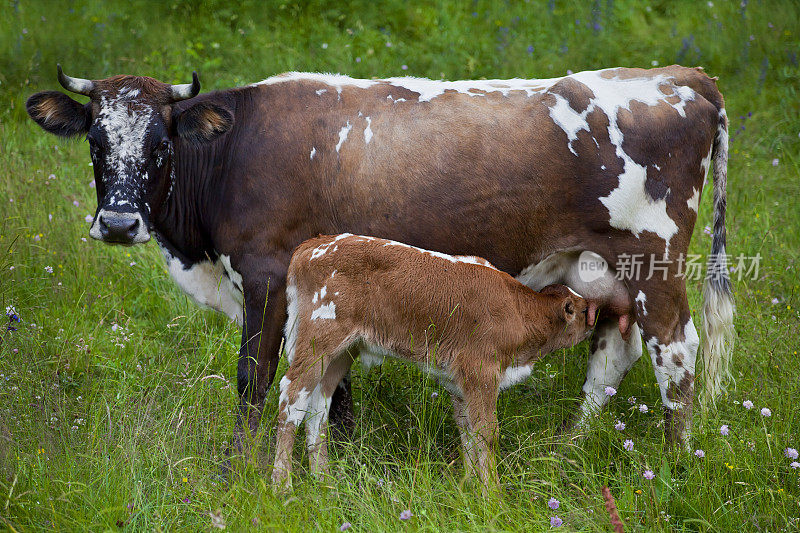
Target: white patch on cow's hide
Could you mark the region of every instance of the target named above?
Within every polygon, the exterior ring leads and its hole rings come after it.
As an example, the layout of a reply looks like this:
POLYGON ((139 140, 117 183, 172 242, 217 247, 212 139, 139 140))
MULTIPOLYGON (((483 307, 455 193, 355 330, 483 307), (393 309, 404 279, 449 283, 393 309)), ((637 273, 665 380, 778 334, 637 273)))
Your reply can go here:
POLYGON ((568 141, 568 148, 574 155, 578 155, 572 146, 572 142, 577 140, 577 132, 584 130, 589 131, 589 126, 586 120, 586 116, 589 108, 582 113, 578 113, 570 106, 568 101, 562 96, 558 94, 553 94, 557 102, 554 106, 549 108, 550 116, 555 123, 564 130, 567 135, 568 141))
POLYGON ((228 276, 236 288, 241 292, 243 292, 243 278, 241 274, 232 268, 230 258, 228 255, 223 254, 219 255, 219 260, 223 265, 228 276))
POLYGON ((640 305, 642 312, 643 316, 647 316, 646 302, 647 300, 646 296, 644 292, 640 290, 637 295, 635 299, 636 302, 640 305))
POLYGON ((598 108, 605 113, 609 122, 608 130, 610 141, 616 148, 616 155, 624 161, 623 171, 619 178, 619 186, 607 196, 599 198, 609 211, 610 225, 616 228, 631 231, 637 238, 642 231, 651 231, 665 240, 665 255, 668 256, 670 240, 677 232, 678 226, 666 213, 666 199, 654 200, 644 187, 647 178, 646 167, 635 162, 623 149, 623 136, 618 123, 619 110, 630 110, 630 104, 635 101, 654 106, 664 103, 674 108, 680 116, 685 117, 685 102, 696 98, 692 88, 676 86, 670 82, 671 77, 663 75, 627 79, 602 77, 603 70, 574 73, 571 78, 586 85, 594 95, 584 113, 568 112, 569 106, 556 95, 556 105, 550 110, 554 120, 568 135, 568 148, 575 153, 571 144, 581 129, 589 129, 578 118, 583 119, 598 108), (681 100, 675 104, 669 103, 666 98, 677 95, 681 100), (671 95, 661 92, 662 87, 672 88, 671 95))
POLYGON ((316 153, 316 148, 314 147, 312 147, 310 154, 310 160, 314 160, 313 159, 316 153))
MULTIPOLYGON (((429 101, 443 94, 447 91, 452 91, 470 96, 485 96, 485 94, 498 92, 504 96, 508 96, 512 91, 523 92, 529 97, 542 92, 546 90, 561 78, 545 79, 506 79, 442 81, 411 77, 395 77, 377 81, 382 82, 387 82, 394 86, 404 88, 419 93, 418 102, 424 102, 429 101)), ((396 102, 402 101, 399 98, 396 102)))
POLYGON ((133 100, 138 92, 134 90, 123 88, 117 95, 111 96, 105 90, 100 96, 98 113, 95 119, 95 125, 105 132, 107 145, 105 152, 107 168, 116 174, 117 180, 114 184, 114 188, 131 180, 137 182, 143 178, 144 166, 144 141, 151 120, 154 114, 152 107, 133 100))
POLYGON ((359 353, 360 364, 363 372, 368 372, 372 367, 382 365, 386 357, 397 357, 394 353, 376 344, 365 342, 359 353))
POLYGON ((369 144, 373 136, 373 133, 371 127, 371 119, 368 115, 366 118, 367 125, 364 131, 364 135, 365 143, 369 144))
POLYGON ((527 379, 532 374, 532 365, 524 365, 526 366, 512 367, 508 367, 502 375, 499 385, 500 390, 506 389, 519 383, 527 379))
POLYGON ((322 385, 320 382, 315 388, 310 398, 305 419, 307 446, 311 447, 317 444, 320 439, 322 431, 327 421, 332 398, 323 394, 322 389, 322 385))
POLYGON ((699 208, 700 192, 697 188, 693 188, 693 195, 687 201, 687 206, 696 212, 698 212, 699 208))
POLYGON ((342 127, 338 135, 338 141, 335 148, 337 153, 341 150, 340 149, 347 138, 349 133, 352 128, 351 122, 347 121, 346 125, 342 127))
POLYGON ((713 142, 707 155, 701 162, 701 166, 703 178, 703 185, 705 186, 707 179, 708 173, 712 159, 713 151, 713 142))
MULTIPOLYGON (((165 248, 160 247, 166 261, 169 273, 181 289, 200 305, 209 307, 224 314, 241 326, 243 322, 243 293, 225 273, 225 267, 220 260, 212 262, 207 260, 196 263, 187 268, 165 248)), ((241 284, 241 275, 238 280, 241 284)))
POLYGON ((317 308, 312 311, 311 318, 312 321, 319 319, 335 319, 336 317, 335 309, 336 307, 334 302, 329 302, 328 304, 324 304, 317 308))
POLYGON ((650 353, 654 369, 661 393, 663 405, 670 409, 681 408, 666 395, 670 383, 679 384, 687 373, 694 377, 696 356, 700 340, 691 317, 684 326, 684 341, 674 341, 669 344, 659 344, 657 339, 653 337, 646 341, 646 345, 650 353), (681 362, 679 366, 675 361, 676 357, 681 362), (656 362, 660 358, 660 365, 656 362))
MULTIPOLYGON (((308 80, 326 84, 336 89, 337 93, 341 93, 343 86, 352 86, 362 88, 367 88, 372 86, 379 82, 370 80, 358 79, 347 76, 336 74, 293 72, 289 72, 268 78, 260 82, 254 84, 251 86, 271 85, 288 82, 308 80)), ((321 93, 318 89, 317 94, 323 94, 321 93)))

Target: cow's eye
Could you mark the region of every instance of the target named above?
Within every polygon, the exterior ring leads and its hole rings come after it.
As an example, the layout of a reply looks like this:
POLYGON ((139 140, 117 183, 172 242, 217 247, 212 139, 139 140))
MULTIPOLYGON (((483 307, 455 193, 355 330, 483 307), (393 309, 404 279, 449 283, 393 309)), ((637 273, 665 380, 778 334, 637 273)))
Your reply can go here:
POLYGON ((158 151, 163 153, 168 151, 170 146, 170 144, 169 140, 165 139, 159 143, 158 147, 158 151))

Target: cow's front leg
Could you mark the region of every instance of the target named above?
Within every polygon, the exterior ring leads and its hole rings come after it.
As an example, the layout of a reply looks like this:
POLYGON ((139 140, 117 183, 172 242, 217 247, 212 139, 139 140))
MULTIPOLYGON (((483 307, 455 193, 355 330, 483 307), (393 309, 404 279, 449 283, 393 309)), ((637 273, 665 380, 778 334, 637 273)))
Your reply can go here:
POLYGON ((234 434, 234 442, 237 452, 244 452, 247 448, 246 444, 248 431, 251 437, 257 431, 261 416, 267 391, 273 380, 278 365, 283 329, 286 319, 285 276, 263 276, 251 286, 245 288, 245 314, 241 345, 238 362, 237 379, 239 398, 239 407, 234 434))

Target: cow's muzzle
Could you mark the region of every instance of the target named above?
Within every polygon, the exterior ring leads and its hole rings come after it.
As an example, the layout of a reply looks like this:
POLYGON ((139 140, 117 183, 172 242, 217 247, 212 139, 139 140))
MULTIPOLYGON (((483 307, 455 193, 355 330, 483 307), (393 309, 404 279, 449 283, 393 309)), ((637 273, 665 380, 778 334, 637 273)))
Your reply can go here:
POLYGON ((92 238, 108 243, 131 245, 146 242, 151 238, 142 216, 136 212, 118 212, 101 209, 94 221, 89 233, 92 238))

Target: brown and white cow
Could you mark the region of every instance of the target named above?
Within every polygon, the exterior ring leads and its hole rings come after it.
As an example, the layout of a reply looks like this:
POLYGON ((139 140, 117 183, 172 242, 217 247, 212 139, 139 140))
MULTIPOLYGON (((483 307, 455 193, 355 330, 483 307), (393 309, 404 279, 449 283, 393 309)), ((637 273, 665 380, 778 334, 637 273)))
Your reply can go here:
POLYGON ((714 232, 704 308, 706 391, 710 398, 720 390, 731 352, 733 304, 725 257, 727 122, 723 101, 714 81, 698 69, 672 66, 648 70, 624 68, 578 73, 550 80, 437 81, 411 78, 367 80, 335 75, 288 73, 254 85, 196 96, 200 84, 172 86, 147 77, 121 76, 92 81, 59 75, 62 86, 90 98, 84 105, 54 90, 31 95, 26 105, 30 115, 43 129, 62 136, 87 135, 93 161, 99 205, 89 235, 108 243, 138 244, 155 235, 177 283, 199 302, 218 309, 243 325, 238 371, 240 408, 235 441, 241 446, 244 427, 256 430, 267 389, 276 369, 285 317, 285 283, 289 260, 296 245, 315 235, 348 232, 378 236, 445 253, 481 256, 534 289, 575 279, 574 289, 593 300, 621 292, 637 303, 634 323, 626 340, 614 319, 597 324, 581 410, 581 421, 606 403, 605 386, 615 387, 642 353, 641 334, 650 352, 666 412, 668 438, 681 437, 691 416, 698 336, 690 314, 680 260, 688 248, 707 171, 714 157, 714 232), (617 280, 626 256, 667 259, 665 272, 617 280), (579 275, 583 253, 604 259, 611 274, 596 278, 579 275))
POLYGON ((297 426, 305 420, 311 472, 327 472, 327 420, 333 393, 359 355, 381 360, 388 356, 410 361, 437 378, 450 391, 468 475, 476 471, 484 483, 496 483, 494 448, 498 432, 496 402, 499 391, 529 376, 532 363, 553 350, 572 347, 589 335, 588 303, 564 285, 550 285, 538 293, 479 258, 447 255, 384 239, 348 234, 313 238, 301 244, 293 254, 288 271, 287 299, 286 352, 290 365, 281 381, 275 462, 272 476, 273 484, 291 483, 292 451, 297 426))

